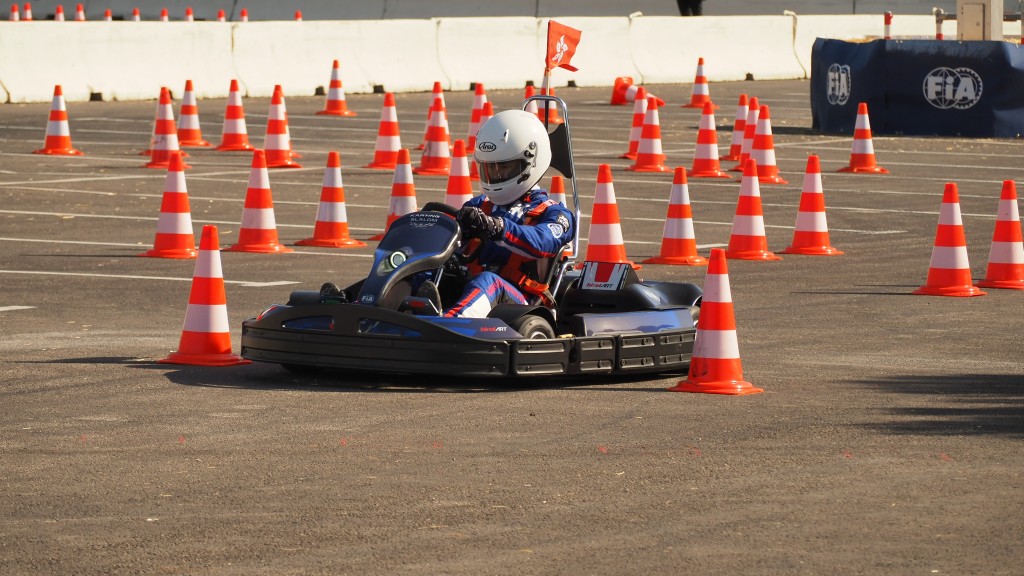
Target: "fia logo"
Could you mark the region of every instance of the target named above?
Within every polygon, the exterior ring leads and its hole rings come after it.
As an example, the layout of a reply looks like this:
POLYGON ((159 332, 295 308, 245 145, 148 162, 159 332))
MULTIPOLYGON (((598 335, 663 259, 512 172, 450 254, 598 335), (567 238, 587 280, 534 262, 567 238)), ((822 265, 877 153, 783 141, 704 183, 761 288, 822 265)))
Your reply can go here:
POLYGON ((940 109, 947 109, 954 108, 962 110, 970 108, 980 100, 982 94, 983 84, 979 75, 974 71, 968 68, 956 68, 940 67, 931 71, 924 79, 923 88, 925 99, 932 105, 940 109))
POLYGON ((849 99, 851 92, 852 79, 849 65, 842 65, 835 63, 829 67, 827 75, 827 98, 830 104, 835 105, 845 105, 849 99))

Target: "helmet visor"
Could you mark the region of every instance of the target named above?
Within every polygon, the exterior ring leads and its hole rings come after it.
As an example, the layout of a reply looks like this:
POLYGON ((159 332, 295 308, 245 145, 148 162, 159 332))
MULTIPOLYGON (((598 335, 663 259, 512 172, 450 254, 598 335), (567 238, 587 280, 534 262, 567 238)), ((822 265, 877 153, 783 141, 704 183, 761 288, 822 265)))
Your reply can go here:
POLYGON ((480 178, 484 183, 491 184, 495 184, 507 181, 517 177, 525 171, 528 167, 528 162, 524 159, 520 158, 511 160, 496 162, 479 162, 478 165, 480 178))

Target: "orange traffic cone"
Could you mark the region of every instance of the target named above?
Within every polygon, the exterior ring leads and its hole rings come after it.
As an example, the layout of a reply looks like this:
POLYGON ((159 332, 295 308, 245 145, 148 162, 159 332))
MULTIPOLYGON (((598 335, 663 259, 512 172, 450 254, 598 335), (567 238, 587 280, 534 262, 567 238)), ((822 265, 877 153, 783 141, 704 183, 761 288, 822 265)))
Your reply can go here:
POLYGON ((877 165, 873 145, 867 104, 862 102, 858 106, 858 112, 855 126, 854 137, 849 165, 839 170, 839 172, 889 174, 887 170, 877 165))
POLYGON ((986 294, 972 284, 966 241, 961 215, 957 187, 955 183, 946 183, 926 283, 912 293, 916 295, 950 296, 963 297, 980 296, 986 294))
POLYGON ((9 15, 9 21, 14 22, 20 21, 19 8, 17 4, 12 4, 9 15))
MULTIPOLYGON (((466 148, 469 165, 470 180, 475 181, 479 181, 478 165, 475 161, 474 156, 476 145, 476 135, 472 135, 467 141, 466 148)), ((480 119, 481 126, 493 117, 494 114, 492 102, 485 102, 483 108, 480 119)))
POLYGON ((57 22, 65 22, 65 15, 64 10, 62 5, 58 4, 55 8, 54 21, 57 22))
POLYGON ((785 254, 815 255, 832 256, 844 253, 831 246, 827 225, 824 196, 822 186, 820 163, 818 155, 811 155, 808 159, 793 239, 791 245, 781 252, 785 254))
POLYGON ((748 110, 748 98, 746 94, 740 94, 734 120, 730 148, 728 154, 720 157, 720 161, 739 161, 741 157, 743 138, 746 122, 746 118, 748 110))
POLYGON ((448 175, 451 167, 451 141, 445 107, 443 99, 435 99, 433 112, 431 116, 431 125, 427 131, 426 142, 419 166, 413 170, 415 174, 425 175, 444 176, 448 175))
POLYGON ((238 80, 231 79, 223 125, 221 142, 216 149, 220 151, 247 151, 255 149, 250 143, 248 137, 243 104, 239 90, 238 80))
POLYGON ((401 147, 400 134, 394 93, 386 92, 384 99, 376 142, 373 161, 363 168, 394 170, 398 158, 398 154, 401 147))
POLYGON ((473 198, 473 188, 469 172, 469 166, 466 155, 465 143, 460 139, 456 139, 454 146, 454 152, 445 195, 443 202, 450 206, 458 208, 473 198))
POLYGON ((184 21, 189 22, 194 22, 194 13, 191 7, 186 7, 185 11, 184 20, 184 21))
MULTIPOLYGON (((695 79, 692 88, 690 102, 682 107, 687 108, 703 108, 704 104, 711 101, 709 86, 707 78, 704 72, 704 60, 701 56, 698 61, 695 79)), ((712 103, 715 110, 719 107, 712 103)))
POLYGON ((23 17, 23 21, 33 21, 33 15, 31 5, 31 3, 27 2, 24 4, 23 17))
POLYGON ((763 217, 756 162, 753 158, 748 158, 741 183, 740 192, 734 217, 731 234, 726 253, 727 258, 747 260, 782 260, 768 249, 763 217))
POLYGON ((230 366, 248 364, 252 362, 231 353, 230 327, 220 257, 217 227, 213 225, 205 225, 202 230, 200 245, 178 350, 158 362, 168 364, 180 364, 206 366, 230 366))
POLYGON ((643 263, 677 265, 707 265, 708 259, 698 255, 695 237, 685 168, 678 166, 675 170, 666 220, 664 227, 663 238, 659 256, 643 260, 643 263))
POLYGON ((186 80, 184 92, 180 109, 180 122, 177 130, 179 146, 187 146, 208 147, 212 145, 209 142, 204 140, 202 135, 199 121, 197 101, 194 92, 193 84, 192 80, 186 80))
POLYGON ((488 102, 485 88, 482 83, 475 83, 474 96, 471 112, 470 122, 466 140, 468 142, 475 137, 482 123, 482 117, 484 104, 488 102))
POLYGON ((754 387, 751 383, 743 380, 742 367, 739 350, 735 318, 725 252, 720 248, 713 248, 704 283, 702 301, 693 350, 687 378, 676 385, 669 391, 737 395, 745 395, 763 392, 763 389, 754 387))
POLYGON ((633 171, 650 172, 665 172, 671 170, 664 165, 666 157, 662 152, 660 125, 657 100, 652 97, 648 97, 647 108, 635 159, 634 164, 626 169, 633 171))
POLYGON ((371 237, 370 240, 380 241, 392 223, 400 217, 417 210, 417 201, 409 150, 404 148, 399 150, 397 163, 394 173, 392 188, 387 217, 384 232, 371 237))
POLYGON ((750 155, 757 163, 758 179, 760 184, 787 184, 788 182, 779 176, 779 172, 776 162, 773 137, 770 119, 770 108, 766 105, 762 105, 759 110, 757 123, 750 155))
MULTIPOLYGON (((556 174, 551 176, 551 185, 547 196, 552 200, 558 202, 564 206, 568 207, 565 190, 564 177, 556 174)), ((570 258, 574 256, 572 242, 570 241, 563 253, 563 257, 570 258)))
POLYGON ((184 163, 179 152, 175 152, 171 154, 167 173, 153 248, 139 256, 181 259, 189 259, 197 257, 184 171, 184 163))
POLYGON ((741 152, 738 164, 729 170, 742 172, 745 167, 746 161, 750 156, 752 148, 758 120, 759 104, 757 97, 751 97, 748 101, 747 116, 744 124, 743 139, 741 146, 741 152))
MULTIPOLYGON (((143 166, 149 168, 168 168, 172 152, 180 152, 177 132, 169 90, 165 87, 161 87, 159 112, 155 127, 155 142, 153 146, 149 162, 143 166)), ((191 168, 187 164, 183 164, 184 168, 191 168)))
POLYGON ((74 20, 77 21, 86 21, 85 11, 83 5, 79 3, 80 4, 76 4, 76 10, 74 20))
POLYGON ((620 220, 613 185, 611 168, 610 164, 600 164, 599 169, 593 206, 588 234, 588 240, 585 261, 621 263, 628 264, 636 270, 642 267, 634 263, 627 258, 621 230, 620 220))
POLYGON ((704 104, 694 153, 693 166, 689 176, 703 178, 732 178, 729 174, 721 170, 718 150, 716 122, 712 104, 708 102, 704 104))
MULTIPOLYGON (((543 123, 544 119, 539 111, 536 101, 531 101, 526 106, 525 110, 526 112, 536 115, 543 123)), ((530 84, 525 87, 524 94, 524 101, 536 95, 535 87, 531 84, 530 84)))
POLYGON ((432 96, 426 118, 423 139, 416 149, 420 150, 424 150, 428 141, 429 132, 433 122, 433 116, 437 105, 440 101, 442 111, 444 109, 444 119, 447 123, 447 116, 443 90, 441 83, 435 81, 432 88, 432 96))
POLYGON ((985 278, 977 286, 987 288, 1024 290, 1024 246, 1019 215, 1016 189, 1014 180, 1005 180, 1003 184, 985 278))
POLYGON ((266 164, 268 168, 301 168, 301 165, 292 160, 293 156, 290 139, 287 114, 284 102, 283 92, 278 84, 275 88, 269 111, 264 143, 264 150, 266 157, 266 164))
POLYGON ((263 253, 284 253, 293 251, 279 243, 273 207, 272 194, 269 181, 268 169, 264 150, 254 150, 249 180, 237 242, 224 251, 263 253))
POLYGON ((326 102, 323 110, 316 112, 317 115, 350 116, 357 116, 355 112, 348 109, 343 86, 340 76, 339 64, 339 60, 334 60, 326 102))
POLYGON ((613 89, 610 101, 610 105, 625 105, 634 101, 634 98, 627 97, 627 92, 631 89, 635 92, 637 88, 633 83, 634 81, 632 77, 616 77, 613 83, 613 89))
POLYGON ((637 92, 637 96, 634 102, 633 117, 630 132, 628 150, 619 157, 635 161, 647 109, 647 97, 645 88, 639 87, 637 92))
POLYGON ((367 246, 363 242, 350 238, 341 171, 340 153, 330 150, 324 175, 320 201, 315 222, 313 237, 297 241, 295 245, 342 248, 367 246))
POLYGON ((62 90, 62 85, 55 85, 44 142, 44 148, 33 151, 33 154, 60 155, 67 155, 80 156, 85 154, 72 146, 67 112, 62 90))
POLYGON ((159 21, 162 22, 169 22, 169 14, 167 9, 166 8, 162 8, 159 17, 159 21))

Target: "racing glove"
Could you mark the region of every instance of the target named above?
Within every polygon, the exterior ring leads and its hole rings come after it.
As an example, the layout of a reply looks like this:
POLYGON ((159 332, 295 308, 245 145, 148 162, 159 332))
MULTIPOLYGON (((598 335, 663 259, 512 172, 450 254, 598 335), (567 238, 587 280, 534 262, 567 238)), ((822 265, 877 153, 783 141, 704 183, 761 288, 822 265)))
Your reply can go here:
POLYGON ((458 211, 457 219, 463 232, 468 236, 483 239, 497 240, 504 234, 504 219, 497 217, 493 217, 486 214, 480 209, 475 207, 463 207, 458 211))

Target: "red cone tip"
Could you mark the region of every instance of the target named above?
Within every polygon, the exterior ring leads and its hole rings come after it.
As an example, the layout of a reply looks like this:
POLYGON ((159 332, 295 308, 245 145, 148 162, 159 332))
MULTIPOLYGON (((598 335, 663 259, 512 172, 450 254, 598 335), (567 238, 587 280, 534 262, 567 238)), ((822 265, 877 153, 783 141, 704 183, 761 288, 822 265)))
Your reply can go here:
POLYGON ((752 158, 748 158, 744 166, 743 177, 750 177, 757 178, 757 165, 756 160, 752 158))
POLYGON ((712 248, 709 257, 709 263, 707 271, 707 275, 715 274, 720 275, 724 275, 728 274, 726 257, 724 248, 712 248))
POLYGON ((484 115, 488 115, 493 116, 494 112, 493 111, 493 106, 491 102, 486 102, 483 107, 483 111, 484 115))
POLYGON ((949 182, 951 183, 946 183, 943 195, 943 203, 959 203, 958 193, 958 189, 955 183, 949 182))
POLYGON ((1001 200, 1017 200, 1017 194, 1014 180, 1004 180, 1002 189, 1001 194, 1001 200))
POLYGON ((704 63, 704 59, 703 57, 699 57, 698 61, 698 65, 703 65, 704 63))
POLYGON ((820 158, 816 155, 809 155, 808 160, 805 172, 813 174, 814 173, 821 173, 820 164, 820 158))
POLYGON ((58 84, 59 85, 55 85, 53 96, 63 96, 62 86, 58 84))
POLYGON ((232 79, 230 83, 230 91, 237 92, 239 89, 239 85, 237 80, 236 79, 232 79))
POLYGON ((215 251, 219 250, 219 246, 218 229, 216 225, 204 225, 202 229, 200 244, 199 249, 202 250, 215 251))
POLYGON ((168 172, 180 172, 184 171, 184 162, 180 151, 172 151, 170 157, 168 167, 168 172))
POLYGON ((654 110, 658 110, 658 103, 656 98, 652 96, 648 96, 647 101, 648 103, 647 107, 648 111, 654 110))
POLYGON ((704 115, 712 115, 714 108, 714 104, 710 101, 704 102, 702 113, 704 115))
POLYGON ((475 95, 481 95, 485 94, 484 84, 480 83, 476 83, 475 91, 475 95))
POLYGON ((744 106, 748 104, 748 96, 745 94, 740 94, 738 102, 739 107, 740 106, 744 106))
POLYGON ((597 184, 608 183, 612 183, 612 175, 611 166, 608 164, 600 164, 599 167, 599 171, 597 179, 597 184))
POLYGON ((858 115, 867 115, 868 113, 868 108, 866 103, 862 102, 858 104, 858 115))
POLYGON ((674 173, 673 184, 678 185, 687 184, 686 170, 685 167, 676 167, 674 173))
POLYGON ((384 104, 385 107, 395 107, 395 95, 391 92, 385 93, 384 104))
POLYGON ((339 60, 335 59, 333 62, 332 68, 335 69, 339 69, 340 67, 339 60))
POLYGON ((457 139, 454 141, 453 156, 456 157, 462 157, 466 156, 465 142, 461 139, 457 139))
POLYGON ((340 168, 341 166, 340 154, 336 151, 330 151, 328 156, 327 163, 327 168, 340 168))
POLYGON ((440 82, 435 81, 433 85, 432 91, 434 94, 441 93, 443 90, 440 82))
POLYGON ((565 193, 564 184, 564 180, 562 176, 558 175, 552 176, 550 193, 565 193))
POLYGON ((271 103, 273 105, 278 105, 282 104, 283 100, 283 95, 279 88, 280 87, 275 87, 274 94, 273 92, 271 103))
POLYGON ((267 168, 266 158, 264 150, 260 149, 255 149, 253 152, 253 158, 251 168, 267 168))
POLYGON ((186 80, 185 89, 187 91, 193 91, 194 89, 192 80, 186 80))
POLYGON ((759 107, 759 119, 763 119, 770 120, 770 111, 768 105, 763 105, 759 107))
POLYGON ((410 155, 408 148, 403 148, 398 151, 397 164, 411 164, 410 155))
POLYGON ((167 87, 161 87, 159 101, 161 105, 171 104, 170 92, 167 87))
POLYGON ((756 97, 751 97, 748 102, 748 109, 758 109, 759 107, 759 102, 757 97, 755 96, 756 97))

